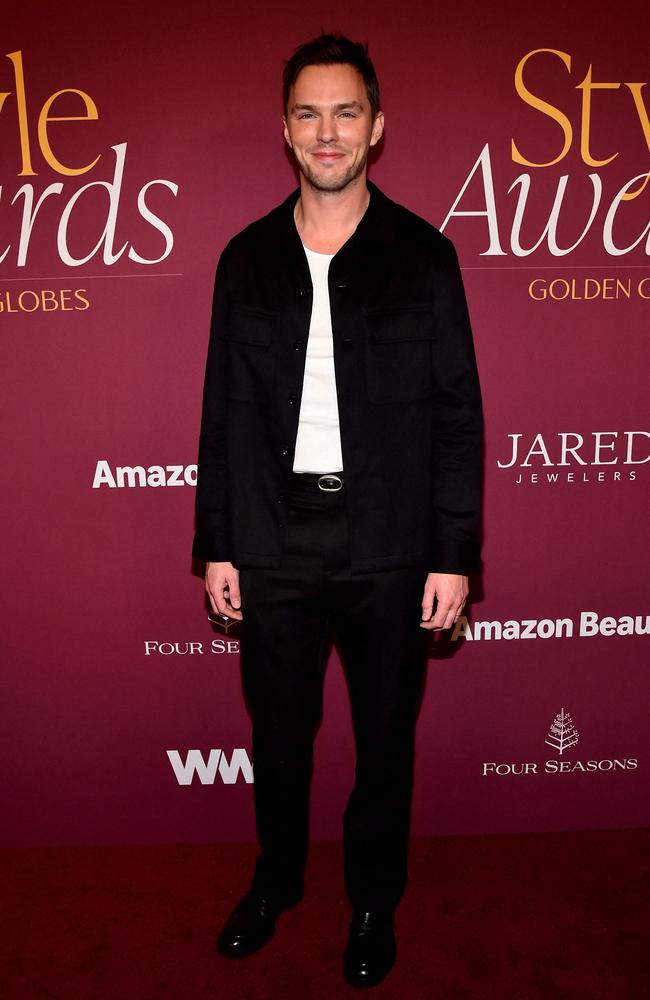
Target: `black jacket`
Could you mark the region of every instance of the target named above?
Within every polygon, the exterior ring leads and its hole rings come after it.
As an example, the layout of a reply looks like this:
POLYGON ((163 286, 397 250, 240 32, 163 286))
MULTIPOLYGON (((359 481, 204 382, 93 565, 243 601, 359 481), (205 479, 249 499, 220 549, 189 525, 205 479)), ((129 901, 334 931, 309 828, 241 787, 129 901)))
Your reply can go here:
MULTIPOLYGON (((329 287, 341 439, 350 528, 351 569, 356 572, 424 563, 433 571, 465 574, 478 568, 482 446, 482 408, 472 337, 459 266, 452 243, 430 224, 389 199, 370 183, 370 203, 355 232, 330 262, 329 287)), ((211 561, 231 561, 237 566, 276 566, 280 563, 286 507, 295 447, 313 292, 309 268, 293 218, 297 189, 281 205, 234 237, 222 253, 217 270, 205 382, 199 450, 194 557, 211 561)))

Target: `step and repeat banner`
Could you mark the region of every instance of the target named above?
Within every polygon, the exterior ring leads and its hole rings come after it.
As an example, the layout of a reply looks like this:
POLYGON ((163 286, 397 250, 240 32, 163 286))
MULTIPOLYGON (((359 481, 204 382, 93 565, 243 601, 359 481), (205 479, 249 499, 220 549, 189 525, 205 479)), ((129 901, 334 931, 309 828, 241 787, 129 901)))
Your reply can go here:
MULTIPOLYGON (((326 17, 299 4, 147 3, 83 13, 73 4, 24 3, 0 32, 0 338, 2 358, 4 556, 2 738, 5 845, 253 840, 250 721, 242 699, 237 634, 221 635, 208 622, 200 568, 190 561, 199 416, 215 264, 230 237, 286 197, 298 181, 282 139, 281 70, 294 47, 326 27, 369 42, 382 87, 387 132, 370 174, 387 194, 440 227, 458 248, 472 318, 486 411, 484 574, 472 582, 472 603, 453 631, 432 637, 426 692, 419 719, 413 833, 446 834, 640 826, 648 823, 650 602, 648 575, 650 228, 650 103, 647 8, 594 20, 592 4, 443 3, 331 4, 326 17)), ((355 764, 344 673, 332 649, 314 772, 312 835, 337 838, 355 764)))

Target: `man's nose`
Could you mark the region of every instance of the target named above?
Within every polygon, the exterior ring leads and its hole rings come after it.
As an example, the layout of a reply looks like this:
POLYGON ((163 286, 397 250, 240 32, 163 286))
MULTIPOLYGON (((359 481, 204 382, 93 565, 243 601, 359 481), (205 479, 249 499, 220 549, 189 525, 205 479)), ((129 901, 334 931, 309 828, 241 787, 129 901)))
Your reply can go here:
POLYGON ((319 123, 318 138, 320 142, 327 143, 334 142, 337 138, 336 120, 334 115, 324 115, 320 118, 319 123))

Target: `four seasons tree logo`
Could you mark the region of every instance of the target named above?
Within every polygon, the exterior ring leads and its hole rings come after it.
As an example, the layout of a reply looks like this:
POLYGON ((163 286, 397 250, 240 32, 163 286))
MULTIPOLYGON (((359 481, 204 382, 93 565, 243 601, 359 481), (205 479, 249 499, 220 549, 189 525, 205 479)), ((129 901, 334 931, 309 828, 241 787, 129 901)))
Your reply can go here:
POLYGON ((577 745, 579 738, 579 734, 573 722, 569 712, 562 708, 560 712, 556 716, 550 727, 545 743, 558 751, 561 756, 564 751, 577 745))

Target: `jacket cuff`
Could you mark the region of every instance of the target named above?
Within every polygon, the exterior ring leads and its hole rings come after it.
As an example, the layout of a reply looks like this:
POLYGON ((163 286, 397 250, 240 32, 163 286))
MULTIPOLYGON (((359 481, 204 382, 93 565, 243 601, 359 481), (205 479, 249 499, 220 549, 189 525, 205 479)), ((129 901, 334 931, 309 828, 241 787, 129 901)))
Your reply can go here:
POLYGON ((481 568, 480 545, 476 540, 435 539, 432 545, 429 560, 430 572, 446 573, 462 575, 478 572, 481 568))
POLYGON ((198 527, 196 531, 193 542, 192 551, 192 558, 207 562, 233 562, 233 554, 226 538, 221 534, 207 528, 198 527))

